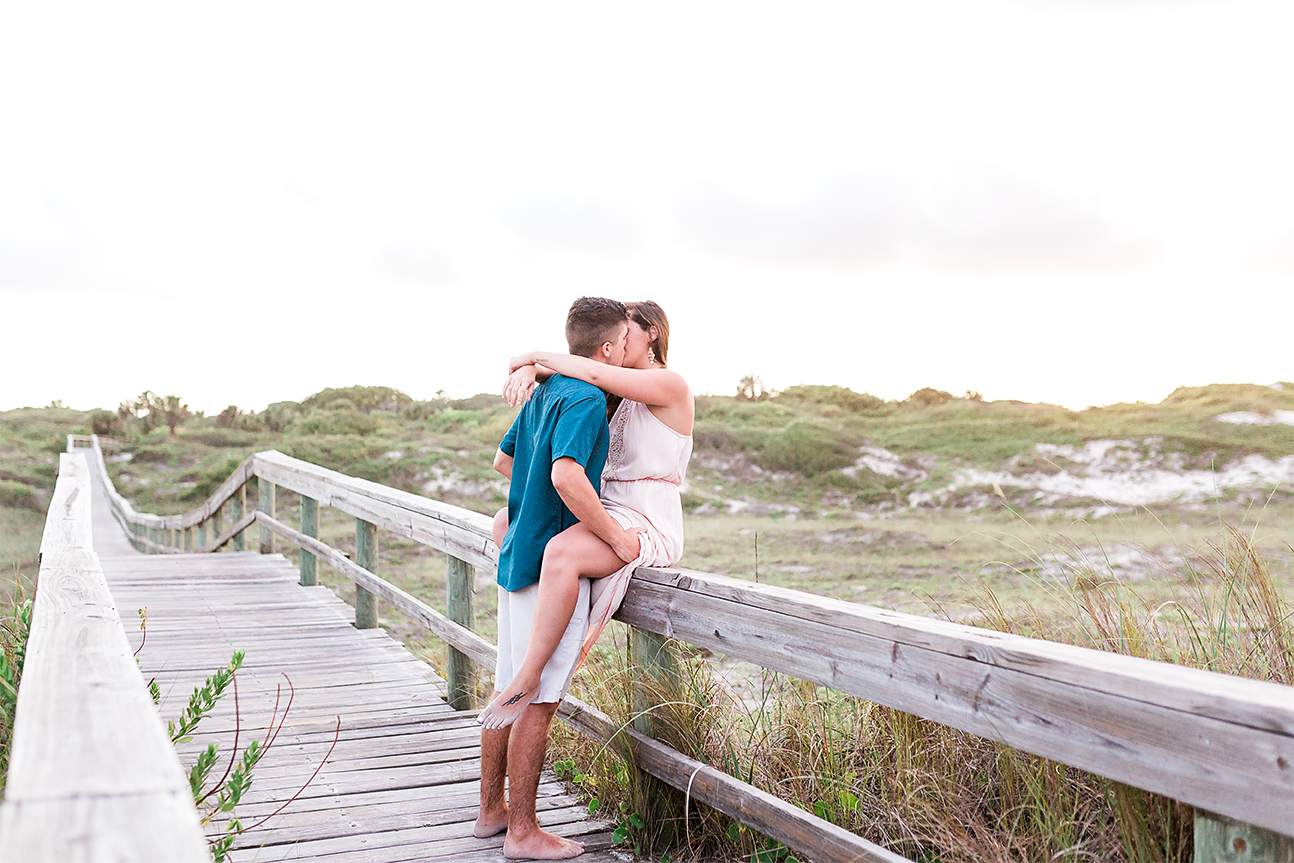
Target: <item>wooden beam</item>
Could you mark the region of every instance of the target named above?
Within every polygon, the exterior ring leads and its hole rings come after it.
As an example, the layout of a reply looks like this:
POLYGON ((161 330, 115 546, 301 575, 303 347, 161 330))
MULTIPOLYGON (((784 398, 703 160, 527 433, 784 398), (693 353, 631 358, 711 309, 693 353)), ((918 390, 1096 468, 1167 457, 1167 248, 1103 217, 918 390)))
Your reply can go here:
POLYGON ((1294 688, 991 631, 688 570, 638 568, 616 618, 632 626, 717 651, 1169 797, 1285 834, 1294 829, 1294 688))
POLYGON ((83 455, 64 454, 46 523, 31 630, 19 693, 4 804, 0 809, 0 862, 131 859, 208 861, 210 857, 185 776, 135 661, 92 545, 90 470, 83 455))
MULTIPOLYGON (((317 539, 318 533, 318 503, 312 498, 301 496, 301 533, 308 537, 317 539)), ((314 586, 317 582, 317 560, 314 554, 302 548, 300 562, 300 584, 304 586, 314 586)))
MULTIPOLYGON (((376 573, 378 559, 377 526, 362 519, 356 519, 356 546, 355 561, 358 566, 370 573, 376 573)), ((378 597, 356 582, 355 625, 358 629, 378 628, 378 597)))
POLYGON ((1218 815, 1196 810, 1194 826, 1194 863, 1294 863, 1294 838, 1218 815))
MULTIPOLYGON (((272 517, 276 517, 276 500, 275 487, 273 483, 264 479, 258 479, 258 509, 272 517)), ((274 554, 274 534, 262 525, 259 529, 259 551, 263 554, 274 554)))
POLYGON ((479 664, 493 669, 496 660, 495 646, 474 632, 458 624, 417 598, 364 569, 341 553, 316 539, 307 536, 261 514, 256 514, 257 520, 268 526, 281 538, 300 548, 310 551, 344 576, 361 585, 372 594, 398 609, 479 664))
MULTIPOLYGON (((904 863, 906 859, 718 770, 686 757, 665 745, 613 722, 605 713, 567 695, 558 711, 563 721, 591 738, 614 748, 627 734, 633 758, 640 768, 680 790, 691 793, 692 799, 708 804, 821 863, 856 861, 863 863, 904 863)), ((449 619, 415 597, 363 569, 334 549, 259 513, 256 518, 289 543, 311 551, 335 569, 407 615, 484 667, 493 668, 497 659, 496 647, 475 633, 449 619)))
POLYGON ((491 520, 487 516, 375 483, 347 476, 273 451, 253 455, 253 469, 256 475, 288 489, 405 537, 435 548, 492 573, 496 568, 497 552, 492 540, 491 520))
POLYGON ((631 760, 640 769, 689 795, 691 799, 708 805, 776 840, 817 863, 908 863, 907 859, 717 769, 683 755, 670 747, 623 725, 618 725, 602 712, 568 695, 559 706, 558 716, 571 727, 631 760))
MULTIPOLYGON (((231 516, 235 523, 241 523, 246 511, 246 485, 244 484, 237 489, 237 493, 230 498, 231 516)), ((234 552, 245 551, 245 534, 240 530, 233 535, 231 547, 234 552)))
MULTIPOLYGON (((474 590, 475 574, 472 566, 448 554, 446 578, 447 610, 449 618, 469 630, 474 629, 474 590)), ((475 698, 476 680, 475 670, 469 657, 451 646, 448 650, 447 661, 447 701, 456 709, 463 710, 472 709, 475 698)))

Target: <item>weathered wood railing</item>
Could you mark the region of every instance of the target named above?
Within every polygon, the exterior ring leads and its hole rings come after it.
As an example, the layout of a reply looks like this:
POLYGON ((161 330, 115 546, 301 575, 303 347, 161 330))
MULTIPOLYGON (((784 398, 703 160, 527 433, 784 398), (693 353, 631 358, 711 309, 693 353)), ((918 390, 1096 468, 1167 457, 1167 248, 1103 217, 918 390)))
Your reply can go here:
POLYGON ((11 863, 30 861, 164 860, 185 863, 211 860, 184 772, 136 664, 91 542, 91 478, 84 454, 63 454, 41 545, 37 589, 19 694, 4 803, 0 810, 0 862, 11 863))
MULTIPOLYGON (((1197 806, 1196 860, 1294 860, 1294 688, 985 630, 687 570, 639 568, 617 617, 634 628, 639 660, 646 656, 667 667, 671 660, 666 638, 695 644, 1197 806)), ((379 598, 411 616, 451 645, 450 690, 456 706, 471 706, 471 661, 492 668, 496 649, 471 630, 471 567, 496 568, 496 554, 486 516, 322 468, 272 451, 250 456, 202 506, 182 516, 139 515, 111 488, 97 441, 91 441, 115 514, 139 549, 158 552, 218 550, 255 522, 261 530, 261 551, 271 550, 275 536, 302 549, 302 583, 312 583, 317 556, 357 584, 356 626, 375 626, 379 598), (449 556, 448 617, 375 575, 377 526, 441 550, 449 556), (317 504, 330 505, 357 518, 357 559, 351 560, 317 540, 317 504), (279 485, 302 495, 302 526, 297 531, 275 519, 273 489, 279 485), (247 512, 245 485, 257 481, 260 509, 247 512), (221 512, 232 505, 234 525, 224 530, 221 512)), ((605 714, 570 697, 558 714, 571 725, 601 742, 623 734, 637 764, 651 774, 818 861, 903 859, 710 766, 691 760, 636 729, 618 729, 605 714)))

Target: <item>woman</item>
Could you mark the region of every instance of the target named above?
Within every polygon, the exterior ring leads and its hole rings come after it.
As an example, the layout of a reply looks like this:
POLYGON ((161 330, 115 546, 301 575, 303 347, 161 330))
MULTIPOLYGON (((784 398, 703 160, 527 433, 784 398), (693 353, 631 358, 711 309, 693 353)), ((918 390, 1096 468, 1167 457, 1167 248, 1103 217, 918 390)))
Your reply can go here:
MULTIPOLYGON (((581 654, 581 663, 621 601, 633 570, 638 566, 669 566, 677 562, 683 551, 682 509, 679 491, 691 453, 695 401, 684 378, 666 367, 669 326, 662 308, 654 302, 629 303, 630 320, 623 368, 567 354, 538 351, 514 357, 504 395, 513 406, 528 399, 542 370, 548 370, 589 382, 621 400, 610 420, 610 447, 602 478, 601 500, 606 509, 628 532, 639 534, 639 556, 627 565, 610 546, 582 524, 571 527, 548 542, 542 563, 536 615, 526 656, 512 681, 477 718, 487 728, 501 728, 515 722, 538 689, 541 672, 556 648, 574 612, 581 577, 593 578, 589 627, 581 654)), ((494 539, 500 546, 507 527, 506 507, 495 518, 494 539)))

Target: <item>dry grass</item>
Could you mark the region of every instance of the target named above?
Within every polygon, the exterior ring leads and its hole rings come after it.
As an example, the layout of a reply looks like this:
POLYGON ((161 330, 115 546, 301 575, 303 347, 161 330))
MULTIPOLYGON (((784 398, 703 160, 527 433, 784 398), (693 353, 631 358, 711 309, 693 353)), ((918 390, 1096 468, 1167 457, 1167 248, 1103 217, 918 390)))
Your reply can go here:
MULTIPOLYGON (((800 681, 766 673, 744 685, 721 677, 711 663, 679 646, 681 689, 653 693, 665 706, 653 711, 657 735, 686 754, 701 759, 912 859, 926 861, 1190 861, 1193 814, 1188 806, 993 743, 985 739, 800 681)), ((1169 601, 1144 599, 1127 584, 1104 576, 1108 569, 1080 556, 1065 578, 1047 584, 1054 596, 1044 613, 1031 605, 1008 606, 986 588, 976 601, 984 625, 1006 631, 1264 680, 1294 683, 1294 626, 1290 604, 1275 584, 1253 534, 1225 524, 1219 537, 1182 555, 1186 569, 1160 581, 1173 584, 1177 595, 1169 601)), ((643 852, 680 859, 790 859, 789 852, 695 803, 685 823, 681 795, 664 793, 609 752, 566 730, 553 742, 557 759, 571 763, 602 810, 626 820, 637 812, 644 827, 628 831, 643 852)), ((626 651, 606 648, 582 679, 579 694, 624 723, 635 718, 632 693, 644 684, 626 651)))

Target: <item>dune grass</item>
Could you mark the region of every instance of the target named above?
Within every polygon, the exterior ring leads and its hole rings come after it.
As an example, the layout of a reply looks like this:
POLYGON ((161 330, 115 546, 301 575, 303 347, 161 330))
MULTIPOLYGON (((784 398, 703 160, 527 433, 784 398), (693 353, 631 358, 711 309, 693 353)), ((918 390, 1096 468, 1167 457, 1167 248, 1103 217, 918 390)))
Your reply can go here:
MULTIPOLYGON (((654 698, 666 705, 652 713, 662 738, 686 754, 714 765, 916 861, 1188 861, 1192 853, 1192 811, 1188 806, 968 734, 798 680, 758 671, 741 681, 680 644, 681 690, 659 691, 654 698)), ((1249 532, 1225 524, 1203 547, 1187 549, 1185 571, 1165 574, 1162 580, 1175 586, 1171 603, 1148 600, 1129 584, 1079 562, 1045 588, 1054 599, 1046 608, 1001 596, 986 586, 973 601, 985 627, 1280 683, 1294 683, 1294 612, 1249 532)), ((645 853, 683 859, 789 859, 790 852, 696 803, 685 823, 682 796, 665 792, 610 752, 569 731, 561 731, 553 748, 601 811, 642 816, 627 827, 631 840, 645 853)), ((577 694, 626 724, 635 717, 629 693, 644 680, 625 650, 602 650, 578 683, 577 694)))

